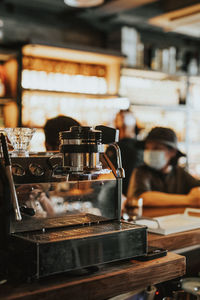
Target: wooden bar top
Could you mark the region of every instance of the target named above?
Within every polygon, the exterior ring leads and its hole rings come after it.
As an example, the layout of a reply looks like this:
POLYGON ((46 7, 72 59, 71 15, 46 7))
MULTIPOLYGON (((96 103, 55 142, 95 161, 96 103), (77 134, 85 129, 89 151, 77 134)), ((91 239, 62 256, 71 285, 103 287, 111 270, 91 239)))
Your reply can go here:
POLYGON ((13 299, 34 300, 38 300, 73 299, 80 300, 88 299, 95 300, 106 299, 114 296, 132 291, 132 292, 144 289, 146 286, 155 284, 182 276, 185 272, 185 257, 169 252, 167 256, 149 261, 144 262, 133 260, 129 260, 122 262, 117 262, 104 265, 95 273, 89 275, 79 276, 67 274, 58 275, 53 277, 30 283, 16 285, 18 284, 5 283, 4 285, 0 285, 0 299, 9 300, 13 299))
MULTIPOLYGON (((199 229, 191 230, 167 235, 163 235, 150 233, 148 235, 148 244, 151 246, 167 249, 167 250, 171 251, 188 247, 200 245, 200 227, 199 229)), ((159 208, 145 208, 143 212, 143 215, 149 217, 154 217, 168 215, 180 213, 184 213, 185 207, 161 207, 159 208)))
MULTIPOLYGON (((149 261, 143 262, 135 260, 130 260, 102 265, 97 272, 89 275, 75 275, 71 273, 61 274, 30 283, 19 284, 7 283, 0 287, 0 299, 9 300, 13 299, 32 300, 40 299, 44 300, 65 299, 97 300, 106 299, 125 293, 131 292, 133 293, 142 290, 148 286, 183 276, 185 274, 186 264, 185 257, 168 251, 167 256, 149 261)), ((148 241, 149 245, 170 250, 175 250, 177 249, 200 244, 200 229, 193 230, 164 236, 156 234, 148 234, 148 241)), ((144 209, 144 215, 151 217, 183 212, 185 208, 174 208, 169 210, 165 208, 159 209, 144 209)))
POLYGON ((148 236, 148 244, 151 246, 162 248, 166 249, 170 251, 176 250, 188 247, 195 246, 199 245, 200 248, 200 228, 194 230, 186 231, 178 233, 166 235, 167 236, 157 234, 149 233, 148 236))

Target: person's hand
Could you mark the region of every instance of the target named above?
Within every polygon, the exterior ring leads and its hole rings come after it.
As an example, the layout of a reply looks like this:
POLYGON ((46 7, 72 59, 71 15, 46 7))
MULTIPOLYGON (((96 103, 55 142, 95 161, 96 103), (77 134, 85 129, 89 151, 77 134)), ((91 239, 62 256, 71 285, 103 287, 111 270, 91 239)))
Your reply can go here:
POLYGON ((39 189, 35 188, 37 189, 32 190, 29 195, 29 199, 33 201, 36 200, 38 200, 41 204, 48 200, 48 198, 47 198, 45 193, 40 189, 39 189))
POLYGON ((20 205, 26 204, 25 203, 28 199, 30 194, 35 190, 40 190, 40 192, 42 191, 40 185, 38 184, 25 184, 18 186, 16 189, 17 195, 20 205))
POLYGON ((38 201, 41 205, 41 206, 45 212, 46 211, 48 216, 54 216, 54 211, 53 206, 50 200, 46 195, 41 189, 35 189, 30 193, 29 198, 29 200, 32 201, 38 201))
POLYGON ((191 206, 196 207, 200 207, 200 187, 196 187, 192 188, 188 194, 189 202, 191 206))

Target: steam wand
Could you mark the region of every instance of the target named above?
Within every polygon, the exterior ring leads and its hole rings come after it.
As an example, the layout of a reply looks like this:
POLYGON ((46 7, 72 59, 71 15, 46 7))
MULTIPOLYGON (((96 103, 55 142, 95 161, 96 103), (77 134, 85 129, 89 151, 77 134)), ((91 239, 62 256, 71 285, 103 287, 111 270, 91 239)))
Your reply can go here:
POLYGON ((17 196, 14 184, 12 173, 11 162, 8 151, 7 144, 5 137, 5 136, 2 132, 1 134, 1 141, 3 153, 3 155, 5 163, 5 169, 6 173, 9 183, 11 192, 11 196, 14 210, 15 214, 15 217, 17 221, 21 221, 22 219, 19 207, 17 196))

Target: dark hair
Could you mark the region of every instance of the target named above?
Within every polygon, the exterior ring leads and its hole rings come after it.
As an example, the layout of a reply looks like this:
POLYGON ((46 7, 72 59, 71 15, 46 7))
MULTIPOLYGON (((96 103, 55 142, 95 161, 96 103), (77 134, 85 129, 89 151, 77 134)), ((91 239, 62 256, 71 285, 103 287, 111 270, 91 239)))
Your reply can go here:
POLYGON ((176 150, 177 151, 175 156, 171 158, 170 163, 170 165, 175 166, 178 164, 178 161, 180 157, 178 150, 170 146, 165 145, 169 150, 170 151, 176 150))
POLYGON ((44 130, 46 142, 46 146, 47 150, 58 150, 59 146, 59 132, 63 131, 67 131, 73 126, 80 126, 80 123, 73 119, 73 118, 65 116, 59 116, 48 120, 47 121, 44 127, 44 130))

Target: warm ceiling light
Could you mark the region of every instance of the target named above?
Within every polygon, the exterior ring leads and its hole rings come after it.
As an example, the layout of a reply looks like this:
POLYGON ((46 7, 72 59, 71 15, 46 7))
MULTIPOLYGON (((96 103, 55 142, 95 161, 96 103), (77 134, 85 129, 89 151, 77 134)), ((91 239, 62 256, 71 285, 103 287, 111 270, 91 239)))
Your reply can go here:
POLYGON ((77 7, 90 7, 99 5, 103 4, 104 0, 64 0, 64 3, 68 5, 68 6, 77 7))

